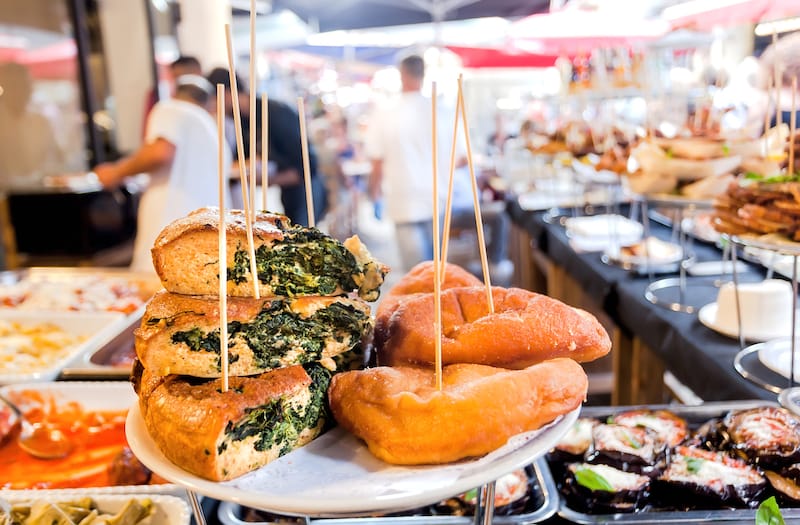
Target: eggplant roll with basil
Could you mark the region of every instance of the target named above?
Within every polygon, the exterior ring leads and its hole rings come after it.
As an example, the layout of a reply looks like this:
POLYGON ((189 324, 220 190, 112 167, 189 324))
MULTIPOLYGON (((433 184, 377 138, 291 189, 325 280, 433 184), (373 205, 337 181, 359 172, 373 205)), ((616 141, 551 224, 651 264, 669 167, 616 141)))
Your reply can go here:
MULTIPOLYGON (((335 296, 357 291, 359 296, 366 301, 375 301, 379 296, 379 289, 388 268, 374 259, 356 235, 342 242, 316 229, 295 225, 284 215, 260 212, 253 223, 253 238, 260 296, 284 296, 293 297, 311 295, 335 296)), ((155 269, 165 289, 175 293, 194 295, 218 295, 220 270, 218 252, 219 208, 208 207, 199 209, 174 221, 164 228, 156 240, 151 252, 155 269)), ((245 219, 242 210, 232 210, 226 213, 227 279, 227 296, 253 296, 253 276, 251 268, 245 219)))
POLYGON ((202 380, 174 375, 160 377, 139 366, 135 367, 132 378, 146 427, 162 453, 171 461, 188 472, 213 481, 229 480, 256 469, 308 443, 320 434, 329 418, 326 403, 326 391, 330 382, 331 373, 317 363, 282 368, 251 377, 230 377, 228 390, 223 392, 221 379, 202 380))
MULTIPOLYGON (((330 370, 346 370, 363 366, 363 347, 373 328, 369 305, 356 297, 311 297, 258 299, 238 297, 228 297, 228 352, 229 376, 252 375, 291 365, 318 362, 330 370)), ((137 357, 148 371, 159 376, 175 374, 209 378, 221 376, 221 362, 219 302, 217 297, 195 297, 176 294, 162 290, 154 295, 148 304, 140 326, 134 333, 137 357)))
POLYGON ((647 499, 651 479, 647 476, 623 471, 608 465, 583 463, 571 463, 566 466, 566 476, 562 489, 571 506, 588 512, 603 513, 634 512, 642 507, 647 499))
POLYGON ((752 507, 757 506, 767 486, 767 482, 757 469, 749 465, 743 460, 729 456, 725 453, 705 450, 684 446, 675 447, 668 469, 659 476, 654 485, 654 491, 667 504, 679 508, 752 507))

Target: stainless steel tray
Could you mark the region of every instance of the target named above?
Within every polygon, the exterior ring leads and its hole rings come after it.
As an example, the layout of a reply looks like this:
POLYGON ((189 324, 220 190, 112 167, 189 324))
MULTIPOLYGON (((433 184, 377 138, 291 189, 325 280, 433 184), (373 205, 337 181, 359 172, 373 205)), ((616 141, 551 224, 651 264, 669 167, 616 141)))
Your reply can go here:
MULTIPOLYGON (((717 522, 724 522, 729 525, 741 523, 751 525, 755 522, 756 509, 730 509, 675 511, 642 511, 634 513, 600 514, 590 514, 578 512, 570 508, 559 493, 559 516, 574 523, 589 524, 621 523, 628 524, 700 523, 717 522)), ((754 400, 710 403, 697 406, 669 405, 648 405, 605 407, 587 407, 582 410, 581 417, 590 417, 603 418, 622 411, 640 409, 667 409, 686 419, 691 427, 696 426, 712 418, 720 417, 730 410, 735 410, 769 406, 779 406, 777 402, 754 400)), ((782 508, 781 512, 785 520, 800 520, 800 508, 782 508)))
MULTIPOLYGON (((117 366, 113 363, 126 355, 133 356, 133 331, 139 324, 145 309, 144 304, 129 313, 125 314, 124 322, 120 323, 120 330, 97 350, 80 358, 61 371, 59 379, 124 379, 130 375, 130 366, 117 366)), ((69 282, 77 277, 88 276, 124 280, 140 289, 140 297, 143 301, 162 287, 155 274, 132 272, 124 268, 72 267, 32 267, 24 269, 0 272, 0 286, 11 286, 26 280, 35 281, 60 281, 69 282)))
MULTIPOLYGON (((539 487, 542 503, 536 510, 524 514, 510 515, 495 515, 492 523, 500 525, 522 525, 542 522, 555 514, 559 507, 559 500, 554 481, 544 458, 540 458, 530 466, 535 480, 535 485, 539 487)), ((419 515, 408 516, 333 518, 286 517, 289 523, 295 523, 312 525, 397 525, 423 523, 433 525, 468 525, 473 523, 473 516, 419 515)), ((217 512, 217 516, 221 525, 270 525, 276 521, 264 522, 243 521, 240 516, 241 505, 223 500, 219 505, 217 512)))

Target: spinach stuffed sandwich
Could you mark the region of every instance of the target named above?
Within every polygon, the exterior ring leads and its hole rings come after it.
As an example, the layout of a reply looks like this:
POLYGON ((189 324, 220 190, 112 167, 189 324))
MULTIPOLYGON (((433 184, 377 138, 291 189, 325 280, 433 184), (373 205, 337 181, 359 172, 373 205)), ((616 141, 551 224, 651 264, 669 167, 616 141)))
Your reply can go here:
POLYGON ((227 269, 228 390, 223 391, 219 288, 219 209, 202 208, 165 226, 152 248, 154 266, 165 288, 150 299, 135 335, 136 360, 132 377, 144 423, 153 441, 168 459, 186 471, 210 480, 222 481, 243 475, 315 439, 332 421, 326 393, 334 373, 364 366, 364 349, 373 332, 374 321, 367 301, 376 299, 387 268, 373 258, 356 236, 341 242, 316 229, 293 225, 284 215, 259 212, 253 227, 260 299, 254 298, 244 214, 239 209, 226 213, 227 269))

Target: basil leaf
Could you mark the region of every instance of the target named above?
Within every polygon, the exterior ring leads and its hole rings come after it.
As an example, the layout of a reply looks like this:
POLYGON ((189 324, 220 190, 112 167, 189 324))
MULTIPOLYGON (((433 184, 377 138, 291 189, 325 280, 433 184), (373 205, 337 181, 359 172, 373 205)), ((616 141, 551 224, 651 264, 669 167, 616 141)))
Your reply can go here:
POLYGON ((755 521, 756 525, 785 525, 785 523, 774 496, 771 497, 763 501, 759 506, 756 513, 756 517, 755 521))
POLYGON ((730 154, 730 149, 729 145, 725 144, 722 147, 722 153, 727 156, 728 155, 730 154))
POLYGON ((578 484, 594 491, 600 491, 615 492, 615 490, 611 484, 603 477, 592 470, 584 468, 576 470, 574 473, 575 478, 578 484))
POLYGON ((697 473, 701 469, 703 464, 706 461, 700 458, 686 457, 687 468, 690 473, 697 473))

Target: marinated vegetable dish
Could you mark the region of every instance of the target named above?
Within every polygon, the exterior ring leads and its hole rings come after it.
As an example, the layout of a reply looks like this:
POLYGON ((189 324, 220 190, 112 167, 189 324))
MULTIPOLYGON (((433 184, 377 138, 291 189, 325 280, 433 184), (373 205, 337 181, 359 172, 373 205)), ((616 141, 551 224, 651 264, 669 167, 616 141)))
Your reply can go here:
POLYGON ((627 410, 602 418, 580 417, 574 427, 548 455, 548 462, 562 496, 570 509, 580 513, 592 514, 754 508, 773 495, 781 506, 800 506, 800 419, 784 409, 770 406, 722 413, 715 419, 693 415, 681 416, 667 410, 627 410))

